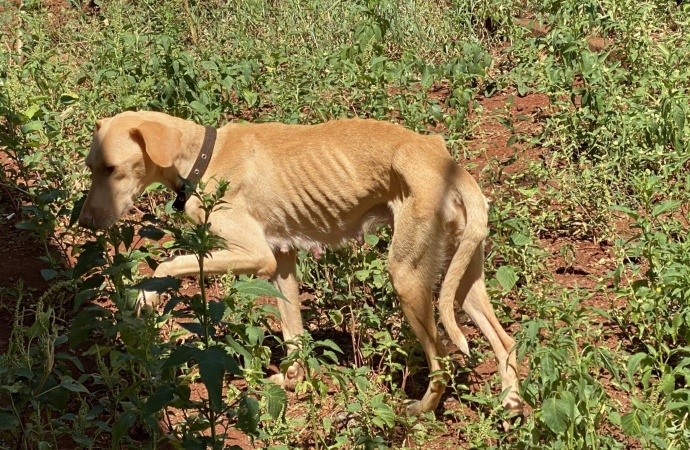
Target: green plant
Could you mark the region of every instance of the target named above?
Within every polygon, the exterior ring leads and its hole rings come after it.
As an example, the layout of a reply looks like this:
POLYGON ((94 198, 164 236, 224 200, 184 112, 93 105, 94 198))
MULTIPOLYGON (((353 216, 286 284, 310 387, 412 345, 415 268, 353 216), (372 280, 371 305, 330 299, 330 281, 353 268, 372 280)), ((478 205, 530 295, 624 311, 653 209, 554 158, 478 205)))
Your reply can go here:
POLYGON ((74 365, 80 373, 85 369, 70 351, 63 351, 67 338, 64 327, 57 323, 54 309, 43 304, 46 298, 40 298, 32 309, 23 305, 24 295, 21 284, 17 292, 16 305, 13 312, 14 320, 7 351, 0 358, 0 402, 3 406, 0 410, 0 439, 16 448, 32 448, 55 445, 60 434, 70 435, 78 443, 89 445, 94 441, 83 434, 81 429, 71 429, 68 422, 74 418, 60 413, 73 397, 81 398, 90 391, 83 385, 83 379, 74 379, 70 364, 74 365), (26 323, 29 319, 33 322, 29 327, 26 323))
POLYGON ((0 9, 0 227, 16 221, 41 241, 47 292, 27 283, 17 291, 14 280, 0 288, 0 306, 16 319, 12 341, 2 358, 0 409, 24 426, 0 430, 0 445, 31 448, 73 441, 84 447, 156 447, 161 439, 158 410, 175 411, 180 421, 165 424, 171 434, 191 446, 210 443, 211 403, 232 415, 212 420, 255 437, 257 447, 401 447, 415 445, 491 448, 687 448, 688 354, 687 168, 690 160, 688 3, 559 0, 459 2, 369 0, 189 2, 143 0, 139 2, 10 2, 0 9), (134 314, 138 287, 152 285, 138 273, 175 249, 174 237, 193 252, 212 241, 170 209, 167 195, 153 185, 126 221, 102 234, 86 234, 73 227, 87 179, 81 163, 88 149, 94 120, 128 109, 156 109, 211 126, 247 120, 307 124, 347 115, 396 121, 415 131, 443 134, 453 155, 476 173, 492 205, 486 268, 488 291, 500 319, 516 338, 525 381, 520 386, 532 412, 506 435, 499 392, 489 390, 492 355, 483 339, 471 339, 471 356, 451 380, 452 397, 464 403, 437 420, 431 415, 411 419, 398 414, 400 398, 416 396, 427 376, 424 359, 403 321, 386 272, 388 228, 364 237, 364 245, 326 251, 319 262, 305 252, 299 259, 305 322, 314 335, 299 355, 317 367, 299 399, 313 399, 318 408, 306 407, 264 380, 275 342, 271 335, 275 312, 260 295, 278 295, 265 281, 223 277, 221 297, 204 302, 188 294, 198 287, 168 290, 173 300, 161 316, 134 314), (201 375, 197 358, 162 368, 177 351, 200 357, 211 351, 237 362, 201 375), (69 376, 85 388, 58 387, 47 394, 69 399, 62 410, 42 397, 44 386, 59 386, 69 376), (333 360, 317 342, 336 341, 345 353, 333 360), (41 363, 53 351, 56 361, 48 371, 41 363), (202 389, 213 380, 213 403, 202 389), (538 24, 531 30, 523 26, 525 18, 538 24))

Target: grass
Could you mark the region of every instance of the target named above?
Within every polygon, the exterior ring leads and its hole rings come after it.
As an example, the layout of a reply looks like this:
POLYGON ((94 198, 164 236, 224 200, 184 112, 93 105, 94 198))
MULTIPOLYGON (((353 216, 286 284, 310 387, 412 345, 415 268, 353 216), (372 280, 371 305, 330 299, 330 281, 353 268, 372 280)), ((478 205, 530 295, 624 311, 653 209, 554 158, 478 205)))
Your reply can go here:
POLYGON ((688 253, 690 140, 688 4, 662 1, 543 2, 327 1, 44 2, 35 0, 1 6, 0 108, 1 212, 22 217, 16 226, 36 235, 44 247, 42 275, 52 287, 34 295, 24 285, 0 287, 0 303, 13 320, 7 350, 0 357, 0 448, 146 447, 221 448, 235 445, 280 448, 390 447, 541 448, 689 448, 690 280, 688 253), (288 364, 277 339, 270 336, 272 308, 258 294, 275 295, 267 284, 225 276, 213 282, 221 298, 202 302, 178 285, 154 286, 172 292, 172 301, 156 318, 134 316, 135 283, 152 283, 137 271, 180 247, 196 252, 216 243, 165 206, 171 197, 154 185, 141 201, 138 213, 105 234, 91 235, 75 227, 73 210, 88 185, 83 163, 95 119, 130 109, 153 109, 214 126, 241 120, 317 123, 334 118, 358 116, 394 121, 418 132, 443 134, 453 155, 473 169, 492 203, 486 285, 501 319, 514 335, 524 377, 520 387, 531 414, 506 434, 495 376, 483 374, 494 356, 475 331, 471 358, 459 359, 443 408, 418 418, 402 416, 403 399, 419 397, 428 377, 420 350, 402 319, 385 270, 388 230, 367 237, 364 247, 326 252, 318 265, 309 254, 300 255, 300 278, 311 299, 304 317, 312 333, 304 338, 300 356, 314 371, 295 395, 263 383, 268 364, 288 364), (516 16, 542 24, 538 33, 515 23, 516 16), (591 49, 592 37, 604 39, 603 49, 591 49), (484 109, 493 100, 501 102, 499 110, 484 109))

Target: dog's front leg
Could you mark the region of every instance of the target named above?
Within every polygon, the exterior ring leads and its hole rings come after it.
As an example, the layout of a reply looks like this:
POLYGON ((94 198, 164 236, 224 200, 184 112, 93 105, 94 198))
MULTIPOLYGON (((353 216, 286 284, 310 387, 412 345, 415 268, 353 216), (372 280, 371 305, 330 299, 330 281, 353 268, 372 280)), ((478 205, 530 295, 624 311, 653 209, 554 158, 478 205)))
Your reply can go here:
MULTIPOLYGON (((264 245, 255 247, 244 245, 240 246, 234 245, 228 245, 228 250, 214 251, 204 259, 204 275, 221 275, 227 273, 230 268, 236 276, 242 274, 263 276, 273 278, 276 272, 277 263, 269 247, 264 242, 264 245)), ((199 263, 195 255, 181 255, 170 258, 159 265, 154 273, 153 277, 162 277, 171 276, 176 277, 199 276, 199 263)), ((159 294, 147 291, 141 294, 139 298, 140 306, 147 309, 155 308, 159 301, 159 294)))
MULTIPOLYGON (((274 254, 265 242, 257 239, 253 245, 246 243, 226 242, 228 250, 215 251, 204 259, 204 274, 209 275, 223 275, 230 269, 237 275, 245 274, 268 277, 287 300, 277 299, 284 341, 293 341, 303 332, 298 284, 296 277, 296 252, 279 253, 274 254)), ((167 276, 180 277, 199 275, 199 263, 195 255, 181 255, 166 260, 157 267, 153 277, 163 277, 167 276)), ((301 364, 295 363, 287 371, 285 375, 281 373, 270 378, 285 388, 294 389, 296 383, 303 379, 304 371, 301 364)), ((153 308, 159 303, 159 295, 154 292, 141 292, 140 305, 146 308, 153 308)), ((288 353, 297 347, 293 344, 288 344, 288 353)))
MULTIPOLYGON (((301 305, 299 297, 299 288, 296 276, 296 261, 297 253, 293 250, 286 252, 276 252, 275 257, 277 264, 275 275, 270 279, 286 299, 277 299, 277 304, 281 317, 281 325, 284 341, 293 343, 303 331, 301 312, 301 305)), ((278 374, 270 378, 287 389, 294 389, 295 385, 304 378, 304 368, 300 362, 296 362, 288 368, 285 374, 278 374)), ((296 349, 296 345, 289 343, 287 347, 288 353, 296 349)))

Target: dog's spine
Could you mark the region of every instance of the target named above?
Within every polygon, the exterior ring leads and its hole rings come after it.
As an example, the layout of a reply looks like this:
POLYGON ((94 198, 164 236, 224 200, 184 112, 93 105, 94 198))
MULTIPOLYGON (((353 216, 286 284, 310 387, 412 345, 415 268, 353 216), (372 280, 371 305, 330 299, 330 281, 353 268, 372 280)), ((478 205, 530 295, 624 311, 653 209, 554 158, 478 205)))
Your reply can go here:
POLYGON ((440 317, 445 329, 453 343, 465 354, 469 356, 469 349, 467 340, 456 322, 454 311, 454 303, 457 290, 470 262, 474 256, 477 249, 481 247, 487 235, 488 217, 486 200, 478 185, 469 173, 461 167, 457 183, 458 194, 461 196, 466 216, 466 225, 459 244, 452 258, 442 285, 439 297, 439 307, 440 317))

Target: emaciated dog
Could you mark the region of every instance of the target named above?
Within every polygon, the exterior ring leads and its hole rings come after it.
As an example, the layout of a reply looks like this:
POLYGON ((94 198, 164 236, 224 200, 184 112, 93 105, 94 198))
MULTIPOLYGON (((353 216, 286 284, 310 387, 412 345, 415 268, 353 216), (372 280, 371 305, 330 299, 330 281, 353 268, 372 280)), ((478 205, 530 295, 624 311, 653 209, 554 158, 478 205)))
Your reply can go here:
MULTIPOLYGON (((228 249, 213 252, 203 264, 209 274, 251 274, 269 278, 287 299, 278 301, 284 340, 291 341, 303 332, 296 268, 297 250, 306 249, 318 256, 324 246, 338 247, 353 239, 361 240, 362 234, 377 224, 390 223, 394 229, 388 258, 390 278, 405 316, 426 354, 432 378, 424 397, 408 406, 408 415, 436 409, 445 387, 439 358, 447 355, 439 340, 432 299, 439 274, 447 267, 439 296, 440 318, 452 342, 467 355, 468 342, 455 321, 454 304, 458 303, 481 330, 495 352, 503 389, 509 390, 502 403, 511 411, 521 412, 514 342, 495 317, 485 290, 483 267, 483 242, 487 234, 487 202, 475 180, 450 157, 442 137, 420 135, 393 123, 358 119, 342 119, 317 125, 251 124, 229 124, 217 130, 157 112, 126 112, 97 122, 86 164, 90 170, 92 184, 79 219, 81 226, 104 229, 114 224, 151 182, 159 182, 178 192, 182 176, 196 181, 225 178, 231 184, 224 198, 228 205, 210 215, 211 231, 224 239, 228 249)), ((191 277, 199 272, 196 256, 184 255, 171 258, 157 266, 154 276, 191 277)), ((296 363, 276 380, 287 388, 304 377, 302 366, 296 363)), ((199 199, 180 197, 177 202, 192 219, 200 220, 199 199)), ((159 296, 151 291, 141 294, 144 304, 155 306, 159 296)), ((215 189, 212 181, 206 189, 215 189)))

